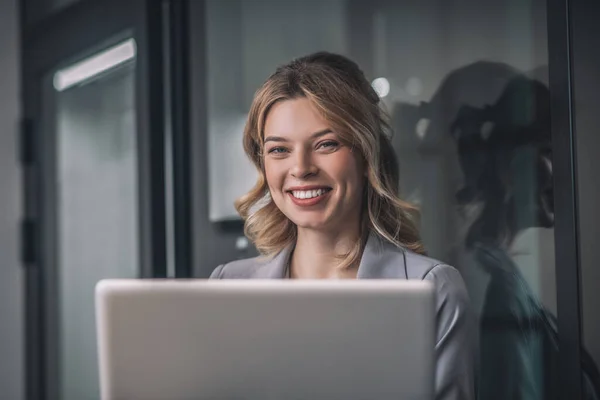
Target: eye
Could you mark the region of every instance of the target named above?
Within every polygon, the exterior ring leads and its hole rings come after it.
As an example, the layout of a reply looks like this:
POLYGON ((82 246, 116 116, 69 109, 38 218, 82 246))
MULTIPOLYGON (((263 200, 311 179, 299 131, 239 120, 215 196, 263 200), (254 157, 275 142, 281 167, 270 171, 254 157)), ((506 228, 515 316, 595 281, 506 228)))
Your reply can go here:
POLYGON ((268 150, 268 154, 282 154, 288 151, 283 147, 274 147, 268 150))
POLYGON ((318 144, 317 149, 333 150, 339 147, 339 143, 335 141, 331 140, 327 140, 318 144))

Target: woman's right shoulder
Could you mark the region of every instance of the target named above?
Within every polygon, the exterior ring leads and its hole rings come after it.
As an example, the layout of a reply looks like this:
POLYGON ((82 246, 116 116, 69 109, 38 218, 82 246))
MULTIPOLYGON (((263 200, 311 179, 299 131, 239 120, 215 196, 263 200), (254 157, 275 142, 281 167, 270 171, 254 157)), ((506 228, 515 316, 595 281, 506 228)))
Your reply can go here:
POLYGON ((265 263, 262 257, 254 257, 251 258, 236 260, 219 265, 212 273, 208 279, 254 279, 257 272, 265 263))

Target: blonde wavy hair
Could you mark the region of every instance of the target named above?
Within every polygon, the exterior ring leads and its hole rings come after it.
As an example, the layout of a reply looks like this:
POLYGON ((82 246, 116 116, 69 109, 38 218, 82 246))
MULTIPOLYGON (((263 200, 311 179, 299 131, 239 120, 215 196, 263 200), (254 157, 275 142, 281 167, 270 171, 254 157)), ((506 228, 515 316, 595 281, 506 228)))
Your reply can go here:
POLYGON ((361 157, 367 172, 362 209, 361 239, 347 254, 341 255, 340 268, 352 265, 360 259, 363 247, 370 232, 374 231, 388 242, 421 254, 425 253, 414 218, 418 215, 417 208, 399 198, 399 168, 397 159, 391 143, 391 131, 385 112, 380 108, 378 96, 356 63, 340 55, 324 52, 318 52, 294 60, 278 68, 257 91, 250 109, 244 133, 243 144, 246 153, 258 170, 259 176, 255 186, 235 203, 236 209, 245 222, 245 233, 263 256, 273 256, 286 247, 294 244, 297 236, 297 227, 278 208, 270 196, 265 174, 263 154, 265 120, 274 103, 297 98, 308 98, 344 143, 352 147, 353 151, 361 157))

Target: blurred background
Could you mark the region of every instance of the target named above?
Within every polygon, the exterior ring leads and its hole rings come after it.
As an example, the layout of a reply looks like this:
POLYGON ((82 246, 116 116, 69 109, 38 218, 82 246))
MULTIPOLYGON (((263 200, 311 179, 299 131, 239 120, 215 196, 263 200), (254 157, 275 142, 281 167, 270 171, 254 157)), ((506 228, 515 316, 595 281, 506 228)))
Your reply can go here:
MULTIPOLYGON (((253 185, 257 175, 241 147, 242 129, 255 91, 278 65, 315 51, 325 50, 346 55, 359 64, 377 92, 395 130, 393 142, 400 161, 402 197, 421 206, 420 228, 429 255, 455 265, 464 276, 484 332, 505 329, 503 310, 533 306, 552 317, 561 339, 561 386, 572 400, 580 394, 584 357, 600 364, 600 318, 593 306, 600 301, 600 269, 596 266, 599 188, 597 177, 600 121, 595 110, 598 75, 599 6, 582 0, 325 0, 286 1, 282 0, 0 0, 0 327, 0 399, 98 399, 93 289, 102 278, 206 278, 219 263, 256 255, 232 204, 253 185)), ((527 368, 543 370, 550 361, 542 349, 527 350, 527 368)), ((535 378, 532 391, 543 394, 544 378, 535 378)))

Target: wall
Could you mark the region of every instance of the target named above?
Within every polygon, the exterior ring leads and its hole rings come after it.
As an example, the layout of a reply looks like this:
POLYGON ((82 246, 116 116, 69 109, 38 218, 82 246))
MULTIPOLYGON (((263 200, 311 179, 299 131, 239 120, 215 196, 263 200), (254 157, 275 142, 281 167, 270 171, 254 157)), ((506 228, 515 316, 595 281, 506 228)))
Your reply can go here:
POLYGON ((28 24, 37 22, 49 15, 60 10, 62 8, 66 7, 81 0, 28 0, 24 2, 24 11, 26 15, 26 19, 28 24))
POLYGON ((19 73, 17 0, 0 0, 0 173, 0 291, 2 300, 0 302, 0 399, 18 400, 23 398, 24 361, 23 350, 24 323, 23 316, 23 289, 22 272, 18 255, 18 225, 21 212, 21 186, 17 154, 17 132, 19 113, 19 73))

